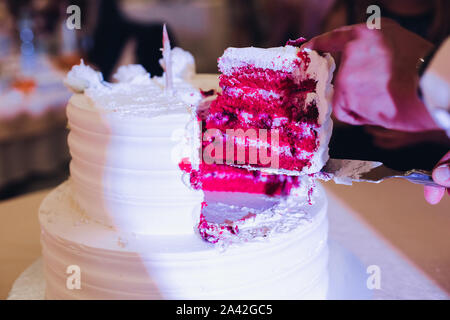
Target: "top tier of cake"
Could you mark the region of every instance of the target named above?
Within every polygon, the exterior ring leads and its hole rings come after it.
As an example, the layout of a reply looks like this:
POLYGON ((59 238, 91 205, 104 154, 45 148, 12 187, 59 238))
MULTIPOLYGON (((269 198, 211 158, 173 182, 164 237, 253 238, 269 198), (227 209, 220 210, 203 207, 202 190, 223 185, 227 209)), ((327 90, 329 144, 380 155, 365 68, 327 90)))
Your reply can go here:
POLYGON ((66 79, 66 83, 75 93, 70 100, 67 109, 70 131, 68 140, 72 159, 70 166, 71 177, 76 200, 87 216, 114 228, 135 233, 162 234, 185 234, 194 232, 195 218, 198 218, 203 195, 201 191, 191 189, 179 167, 181 159, 190 158, 192 163, 196 162, 195 144, 197 140, 196 123, 193 119, 192 107, 201 97, 200 92, 181 77, 175 77, 173 90, 165 90, 162 78, 152 78, 141 66, 133 65, 120 68, 115 77, 118 83, 107 83, 102 80, 101 74, 82 64, 73 68, 66 79))
MULTIPOLYGON (((219 59, 221 93, 211 104, 205 126, 209 130, 220 130, 225 141, 231 141, 235 146, 234 153, 228 154, 228 150, 223 150, 223 161, 252 168, 261 167, 272 169, 280 173, 288 170, 306 173, 319 172, 328 159, 328 145, 332 129, 332 122, 330 118, 332 90, 331 79, 335 66, 332 57, 328 54, 321 55, 315 51, 288 45, 287 46, 267 49, 251 47, 247 48, 228 48, 219 59), (250 147, 257 147, 258 157, 250 158, 250 147), (247 154, 239 159, 238 147, 246 149, 247 154), (269 155, 271 159, 262 159, 262 149, 269 147, 264 154, 269 155), (261 130, 266 130, 266 136, 261 137, 261 130), (256 136, 251 135, 251 130, 256 131, 256 136), (240 131, 242 136, 235 136, 240 131)), ((206 141, 207 145, 213 141, 206 141)))

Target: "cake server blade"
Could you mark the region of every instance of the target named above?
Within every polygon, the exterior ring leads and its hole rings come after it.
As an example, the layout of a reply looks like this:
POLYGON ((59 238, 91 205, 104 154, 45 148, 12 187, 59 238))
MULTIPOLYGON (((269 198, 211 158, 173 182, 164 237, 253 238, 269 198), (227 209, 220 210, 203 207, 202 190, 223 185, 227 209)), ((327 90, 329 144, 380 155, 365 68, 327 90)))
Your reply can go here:
POLYGON ((431 172, 423 170, 415 169, 404 171, 395 170, 387 167, 380 162, 344 159, 329 159, 321 172, 314 175, 318 178, 322 178, 321 174, 325 180, 333 179, 336 183, 349 184, 354 181, 357 182, 364 182, 379 183, 390 178, 401 178, 417 184, 442 187, 434 182, 432 178, 431 172))
MULTIPOLYGON (((362 182, 379 183, 390 178, 402 178, 414 183, 431 186, 442 187, 434 182, 430 171, 415 169, 404 171, 395 170, 387 167, 381 162, 349 159, 336 159, 330 158, 320 172, 308 175, 326 181, 333 180, 338 184, 345 184, 350 185, 354 182, 362 182)), ((235 167, 244 168, 248 170, 256 170, 271 174, 281 174, 295 176, 306 175, 303 173, 296 171, 281 169, 256 167, 250 166, 237 165, 231 164, 235 167)))

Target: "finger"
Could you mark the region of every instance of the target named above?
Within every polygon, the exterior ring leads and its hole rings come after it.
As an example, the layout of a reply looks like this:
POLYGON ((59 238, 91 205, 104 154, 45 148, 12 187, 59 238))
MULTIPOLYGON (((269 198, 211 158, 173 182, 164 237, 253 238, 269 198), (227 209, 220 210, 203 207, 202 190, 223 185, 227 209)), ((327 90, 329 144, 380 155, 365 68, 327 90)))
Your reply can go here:
POLYGON ((445 164, 445 163, 449 163, 450 161, 450 150, 448 153, 447 151, 447 155, 446 153, 442 159, 441 157, 441 159, 438 163, 438 165, 445 164))
POLYGON ((445 191, 445 188, 443 187, 441 188, 437 187, 425 186, 424 189, 424 195, 427 202, 433 205, 434 205, 440 202, 440 201, 444 195, 445 191))
POLYGON ((310 49, 325 52, 337 52, 341 51, 345 48, 346 44, 356 38, 357 30, 361 26, 357 25, 350 26, 345 26, 329 32, 323 34, 313 38, 301 46, 301 49, 307 48, 310 49))
POLYGON ((434 181, 439 184, 448 188, 450 187, 450 164, 446 163, 446 164, 439 165, 438 167, 433 170, 432 176, 434 181))

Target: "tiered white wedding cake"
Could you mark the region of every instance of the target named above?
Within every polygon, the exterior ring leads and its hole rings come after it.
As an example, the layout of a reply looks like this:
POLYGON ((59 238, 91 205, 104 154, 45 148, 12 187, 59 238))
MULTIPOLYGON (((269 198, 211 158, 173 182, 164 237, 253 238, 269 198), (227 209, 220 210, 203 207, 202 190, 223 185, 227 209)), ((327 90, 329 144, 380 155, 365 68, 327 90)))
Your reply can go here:
POLYGON ((189 158, 194 167, 198 162, 198 132, 195 109, 202 97, 197 85, 206 90, 217 86, 217 76, 194 75, 192 56, 176 47, 172 52, 174 83, 172 90, 164 87, 164 78, 151 78, 140 65, 121 67, 116 75, 117 83, 104 83, 101 75, 83 64, 73 67, 65 82, 75 93, 70 100, 67 109, 70 129, 69 142, 72 159, 70 167, 71 178, 49 194, 42 204, 39 213, 41 227, 47 299, 326 299, 328 283, 327 211, 327 199, 320 185, 312 189, 308 179, 304 179, 286 195, 269 195, 260 193, 204 191, 192 188, 187 174, 180 169, 180 159, 189 158), (239 233, 226 236, 215 244, 202 240, 198 230, 201 211, 208 224, 220 226, 229 224, 236 217, 239 233))

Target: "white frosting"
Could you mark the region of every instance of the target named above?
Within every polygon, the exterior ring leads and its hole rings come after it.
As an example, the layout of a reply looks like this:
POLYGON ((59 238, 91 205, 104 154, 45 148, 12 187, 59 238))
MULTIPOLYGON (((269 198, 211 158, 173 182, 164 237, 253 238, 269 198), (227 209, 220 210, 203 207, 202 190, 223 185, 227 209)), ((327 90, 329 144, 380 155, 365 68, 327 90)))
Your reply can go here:
POLYGON ((297 53, 299 49, 293 46, 282 46, 284 47, 262 48, 253 47, 239 48, 230 47, 226 49, 218 61, 219 70, 224 74, 231 74, 235 68, 250 65, 256 68, 270 69, 278 71, 283 70, 287 72, 292 72, 297 67, 294 61, 298 59, 297 53))
POLYGON ((332 78, 335 67, 335 62, 331 55, 327 53, 324 57, 321 56, 315 51, 304 49, 308 51, 310 62, 306 72, 310 76, 317 80, 316 92, 308 95, 307 99, 315 99, 319 114, 318 123, 320 126, 318 130, 319 148, 314 154, 309 168, 305 168, 304 173, 314 173, 320 171, 329 159, 329 147, 328 147, 332 132, 333 124, 331 117, 332 109, 333 86, 331 83, 332 78))
MULTIPOLYGON (((181 78, 176 77, 173 92, 166 92, 164 88, 164 81, 162 77, 150 78, 150 74, 140 65, 131 65, 121 66, 113 77, 118 83, 108 83, 104 81, 102 74, 87 66, 81 61, 80 65, 74 66, 67 76, 64 82, 69 88, 77 94, 72 97, 71 102, 81 108, 108 111, 127 117, 145 118, 172 113, 185 112, 187 107, 192 107, 199 103, 202 97, 198 89, 189 82, 181 78)), ((184 61, 183 65, 185 69, 189 69, 189 61, 184 61)))
MULTIPOLYGON (((171 56, 174 92, 187 104, 195 106, 199 103, 202 98, 200 91, 197 89, 202 87, 195 83, 195 79, 197 78, 194 58, 191 53, 178 47, 176 47, 171 50, 171 56)), ((165 72, 162 77, 155 77, 154 79, 160 86, 164 86, 165 82, 165 72)), ((164 59, 160 59, 159 63, 165 70, 164 59)))
MULTIPOLYGON (((197 77, 194 77, 188 81, 178 78, 173 78, 173 90, 174 94, 178 96, 183 102, 191 106, 195 106, 201 101, 202 97, 200 92, 197 87, 193 85, 193 80, 197 77)), ((154 77, 153 79, 160 87, 164 87, 165 80, 164 75, 161 77, 154 77)))
MULTIPOLYGON (((193 190, 186 183, 179 164, 183 158, 189 158, 193 163, 198 162, 195 142, 198 132, 191 108, 180 93, 189 94, 197 90, 188 84, 180 83, 175 92, 166 92, 157 80, 149 78, 142 68, 135 66, 129 66, 119 70, 116 78, 120 82, 111 84, 103 83, 99 85, 85 87, 83 94, 77 93, 70 99, 67 109, 67 114, 71 130, 68 139, 72 159, 70 167, 76 198, 79 204, 88 216, 108 226, 137 233, 168 234, 193 234, 195 217, 200 215, 200 204, 203 198, 202 192, 193 190)), ((83 80, 92 71, 81 72, 83 80)), ((93 70, 84 65, 83 70, 93 70)))
MULTIPOLYGON (((318 189, 313 206, 306 208, 302 225, 289 231, 280 233, 276 236, 229 247, 225 251, 219 250, 213 245, 203 241, 196 235, 142 235, 113 230, 86 217, 71 197, 74 193, 69 184, 65 183, 52 192, 42 203, 39 214, 42 231, 41 241, 43 250, 47 286, 46 295, 48 299, 254 299, 326 299, 328 278, 327 271, 327 240, 326 197, 322 187, 318 189), (66 270, 69 265, 78 265, 82 271, 81 290, 69 290, 66 286, 66 270)), ((241 194, 242 201, 235 198, 235 205, 260 206, 263 199, 241 194)))
POLYGON ((88 88, 101 88, 103 85, 103 75, 90 67, 84 64, 82 59, 79 65, 74 66, 68 74, 64 81, 65 85, 74 92, 83 92, 88 88))
MULTIPOLYGON (((182 49, 178 47, 174 47, 171 51, 172 72, 175 79, 181 79, 188 80, 192 78, 196 73, 195 62, 194 58, 191 53, 182 49)), ((159 62, 162 68, 165 69, 164 59, 160 59, 159 62)))
POLYGON ((117 71, 113 76, 113 78, 119 82, 137 82, 139 83, 146 80, 145 79, 150 79, 150 73, 148 73, 142 65, 135 64, 132 64, 128 65, 120 66, 117 71))
MULTIPOLYGON (((141 82, 134 81, 122 83, 116 83, 96 88, 89 88, 85 90, 84 94, 74 94, 68 103, 80 108, 97 112, 110 113, 110 116, 125 118, 129 119, 133 118, 138 119, 148 119, 160 116, 180 113, 187 114, 191 106, 185 102, 181 94, 169 94, 165 92, 163 87, 158 84, 156 80, 147 78, 149 79, 141 82)), ((190 92, 183 92, 188 95, 190 92)))

